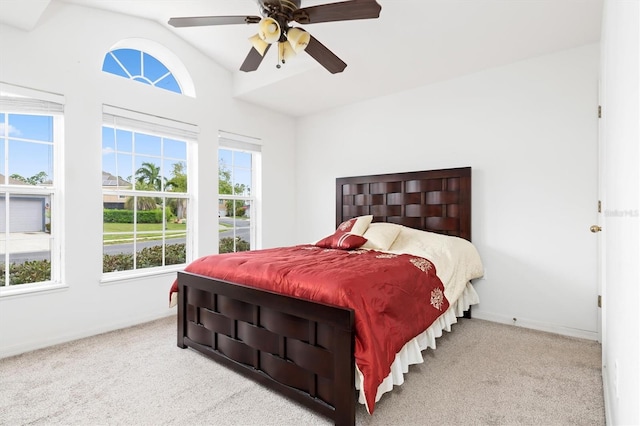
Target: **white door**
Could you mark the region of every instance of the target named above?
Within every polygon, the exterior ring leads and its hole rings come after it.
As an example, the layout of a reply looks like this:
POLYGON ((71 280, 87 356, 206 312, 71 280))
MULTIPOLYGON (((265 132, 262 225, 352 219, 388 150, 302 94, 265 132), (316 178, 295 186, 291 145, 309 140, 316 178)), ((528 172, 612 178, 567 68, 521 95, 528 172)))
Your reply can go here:
POLYGON ((604 395, 608 424, 640 424, 640 306, 640 50, 640 1, 605 0, 602 39, 602 104, 600 165, 602 212, 600 216, 602 231, 598 234, 601 241, 602 294, 603 298, 602 319, 602 350, 604 395))

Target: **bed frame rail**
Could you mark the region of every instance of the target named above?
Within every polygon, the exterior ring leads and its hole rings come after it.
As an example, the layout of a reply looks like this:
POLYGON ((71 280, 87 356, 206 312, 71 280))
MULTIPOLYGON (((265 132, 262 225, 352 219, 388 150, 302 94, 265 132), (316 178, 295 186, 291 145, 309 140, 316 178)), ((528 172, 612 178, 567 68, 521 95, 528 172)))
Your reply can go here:
POLYGON ((350 309, 318 303, 184 272, 178 272, 178 322, 177 345, 182 348, 190 347, 264 385, 295 400, 341 425, 353 425, 355 421, 356 393, 355 389, 354 330, 354 312, 350 309))

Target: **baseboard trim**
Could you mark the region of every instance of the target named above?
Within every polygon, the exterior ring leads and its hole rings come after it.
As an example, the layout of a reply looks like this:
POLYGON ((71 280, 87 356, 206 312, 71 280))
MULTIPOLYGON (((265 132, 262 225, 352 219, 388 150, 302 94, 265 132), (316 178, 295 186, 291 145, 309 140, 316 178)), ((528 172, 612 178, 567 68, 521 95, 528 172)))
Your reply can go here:
POLYGON ((130 318, 126 320, 100 325, 100 326, 53 337, 49 339, 27 342, 7 347, 3 346, 0 350, 0 359, 18 355, 29 352, 93 336, 130 327, 163 318, 176 315, 175 309, 171 309, 163 312, 137 317, 130 318))
POLYGON ((611 417, 611 402, 612 396, 610 393, 610 391, 608 374, 608 370, 605 364, 602 367, 603 395, 604 397, 605 424, 608 425, 614 425, 613 421, 611 417))
POLYGON ((502 315, 494 314, 480 310, 475 306, 472 313, 473 318, 481 319, 515 326, 558 334, 566 336, 579 338, 596 341, 599 340, 597 331, 582 330, 558 325, 554 324, 541 322, 524 318, 518 318, 517 322, 514 323, 513 318, 502 315))

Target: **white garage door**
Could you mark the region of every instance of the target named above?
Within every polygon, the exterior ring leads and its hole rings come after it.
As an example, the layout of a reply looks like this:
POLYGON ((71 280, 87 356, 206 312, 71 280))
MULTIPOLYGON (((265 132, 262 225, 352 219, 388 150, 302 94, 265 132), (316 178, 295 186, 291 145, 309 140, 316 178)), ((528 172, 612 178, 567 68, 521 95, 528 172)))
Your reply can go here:
MULTIPOLYGON (((11 232, 39 232, 44 231, 44 213, 45 199, 42 197, 31 197, 25 198, 11 197, 10 201, 10 222, 11 232)), ((6 200, 3 196, 0 200, 0 232, 6 232, 6 200)))

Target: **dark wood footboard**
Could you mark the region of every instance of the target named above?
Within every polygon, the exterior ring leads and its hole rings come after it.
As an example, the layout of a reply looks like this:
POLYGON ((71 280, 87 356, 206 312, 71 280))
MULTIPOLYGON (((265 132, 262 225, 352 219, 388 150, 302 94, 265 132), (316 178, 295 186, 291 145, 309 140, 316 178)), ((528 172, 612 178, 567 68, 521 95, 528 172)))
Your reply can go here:
POLYGON ((341 425, 354 425, 356 402, 354 344, 354 312, 349 309, 314 302, 184 272, 178 272, 178 322, 177 345, 182 348, 190 347, 274 390, 295 400, 341 425))

